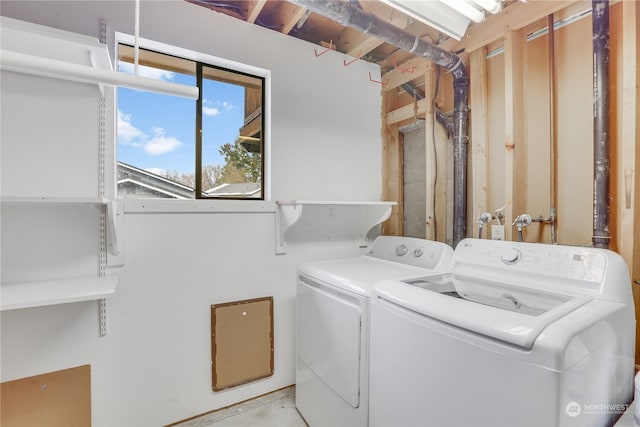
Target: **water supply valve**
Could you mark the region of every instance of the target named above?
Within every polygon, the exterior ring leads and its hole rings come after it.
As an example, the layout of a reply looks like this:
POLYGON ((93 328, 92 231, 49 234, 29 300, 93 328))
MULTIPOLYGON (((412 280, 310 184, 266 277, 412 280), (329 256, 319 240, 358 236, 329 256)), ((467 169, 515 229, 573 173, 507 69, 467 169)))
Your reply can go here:
POLYGON ((522 230, 528 226, 532 223, 532 219, 530 215, 528 214, 521 214, 514 219, 513 225, 517 227, 518 231, 519 242, 523 242, 524 240, 522 230))
POLYGON ((477 222, 479 226, 483 226, 483 225, 488 223, 492 220, 492 216, 491 213, 487 212, 483 212, 485 213, 481 213, 478 217, 477 222))
POLYGON ((519 231, 523 230, 521 229, 525 227, 526 227, 532 223, 532 217, 528 214, 522 214, 518 216, 517 216, 513 224, 515 226, 517 226, 519 231))
POLYGON ((477 221, 478 226, 479 224, 479 238, 482 239, 482 235, 483 227, 484 225, 489 223, 492 219, 492 215, 488 212, 484 212, 479 215, 477 221))

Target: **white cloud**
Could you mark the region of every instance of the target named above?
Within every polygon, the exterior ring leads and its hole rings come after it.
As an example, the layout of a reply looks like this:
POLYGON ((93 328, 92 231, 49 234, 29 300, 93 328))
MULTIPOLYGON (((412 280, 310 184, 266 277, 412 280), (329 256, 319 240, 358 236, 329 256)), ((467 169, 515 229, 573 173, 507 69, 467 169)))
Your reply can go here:
POLYGON ((177 138, 165 135, 164 129, 160 128, 153 128, 154 135, 144 146, 144 150, 147 154, 154 155, 160 155, 168 153, 174 151, 179 148, 183 144, 177 138))
MULTIPOLYGON (((139 65, 138 70, 138 75, 142 77, 146 77, 161 80, 173 81, 174 79, 175 73, 170 71, 155 68, 142 65, 139 65)), ((134 64, 126 62, 120 61, 118 63, 118 70, 125 73, 130 74, 134 74, 134 64)))
POLYGON ((126 144, 136 146, 140 146, 140 140, 147 139, 145 133, 136 127, 131 123, 131 115, 125 113, 118 109, 117 123, 118 141, 126 144))
POLYGON ((217 116, 222 113, 222 110, 229 111, 233 108, 233 104, 229 102, 225 101, 216 101, 214 107, 214 103, 210 100, 205 98, 203 101, 203 113, 207 116, 217 116))
POLYGON ((234 108, 233 104, 229 102, 225 101, 224 101, 217 103, 220 105, 226 110, 228 111, 234 108))
POLYGON ((213 107, 203 106, 203 110, 202 108, 203 114, 205 114, 207 116, 216 116, 220 114, 220 110, 217 108, 213 107))

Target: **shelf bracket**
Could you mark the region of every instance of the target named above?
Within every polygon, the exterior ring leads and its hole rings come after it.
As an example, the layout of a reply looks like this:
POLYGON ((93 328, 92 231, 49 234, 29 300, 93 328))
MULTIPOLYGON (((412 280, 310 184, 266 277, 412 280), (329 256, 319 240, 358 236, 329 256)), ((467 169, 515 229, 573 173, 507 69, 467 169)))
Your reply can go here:
POLYGON ((275 214, 276 252, 277 255, 286 254, 287 250, 287 245, 285 235, 286 231, 301 218, 303 207, 301 204, 285 203, 277 203, 277 208, 275 214))
POLYGON ((366 206, 360 206, 360 222, 359 226, 360 230, 360 238, 359 247, 364 248, 369 247, 369 241, 368 236, 371 231, 390 217, 392 210, 392 206, 388 205, 366 206))
POLYGON ((121 236, 123 236, 122 227, 123 227, 122 220, 124 216, 124 208, 123 203, 113 200, 106 201, 107 225, 107 254, 108 266, 112 267, 124 265, 124 254, 122 248, 122 240, 121 236))

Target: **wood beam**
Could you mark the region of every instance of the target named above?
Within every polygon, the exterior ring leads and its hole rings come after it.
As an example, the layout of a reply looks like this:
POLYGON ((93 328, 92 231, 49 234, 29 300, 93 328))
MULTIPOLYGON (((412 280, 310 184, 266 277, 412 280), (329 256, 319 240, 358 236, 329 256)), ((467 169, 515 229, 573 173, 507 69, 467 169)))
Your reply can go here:
MULTIPOLYGON (((470 54, 470 80, 471 140, 471 168, 472 190, 471 194, 472 200, 472 208, 473 236, 479 236, 479 226, 476 219, 484 212, 490 212, 489 176, 490 164, 488 141, 488 98, 486 60, 486 48, 476 50, 470 54)), ((485 235, 489 233, 488 223, 484 231, 485 235)))
MULTIPOLYGON (((383 41, 374 37, 361 37, 362 33, 350 28, 346 28, 339 36, 339 40, 348 40, 348 47, 345 46, 344 53, 353 57, 360 58, 377 48, 379 46, 383 44, 383 41), (350 34, 356 31, 356 35, 350 34)), ((339 46, 338 50, 342 50, 339 46)))
POLYGON ((387 114, 384 112, 394 108, 397 100, 397 92, 384 92, 382 98, 384 110, 382 116, 382 199, 386 201, 394 201, 398 203, 393 208, 389 219, 382 224, 382 235, 403 235, 403 150, 398 123, 390 124, 387 120, 387 114))
MULTIPOLYGON (((435 126, 440 126, 435 123, 433 105, 431 101, 434 96, 434 90, 436 86, 436 77, 433 63, 426 70, 424 74, 425 86, 425 100, 427 101, 425 117, 425 132, 426 196, 425 211, 426 209, 425 238, 429 240, 434 240, 438 237, 443 237, 437 235, 436 196, 437 168, 437 157, 435 135, 435 126)), ((438 202, 446 204, 446 198, 440 197, 438 202)))
MULTIPOLYGON (((453 145, 449 143, 448 134, 447 130, 436 121, 434 125, 434 131, 436 162, 437 168, 435 193, 437 195, 435 207, 435 213, 437 221, 436 226, 436 237, 438 241, 452 243, 452 235, 448 236, 449 229, 453 232, 453 197, 449 185, 449 179, 452 186, 453 176, 453 157, 449 158, 449 149, 452 157, 453 155, 453 145)), ((435 97, 435 106, 442 108, 445 104, 445 91, 444 87, 449 84, 444 83, 445 77, 441 67, 439 76, 440 82, 434 77, 433 82, 439 86, 439 90, 435 97)), ((434 72, 437 78, 437 69, 434 65, 434 72)))
POLYGON ((515 229, 511 225, 516 216, 525 212, 526 182, 526 156, 527 148, 525 139, 524 88, 524 59, 525 39, 524 30, 508 31, 505 35, 505 152, 505 229, 505 240, 511 240, 515 229))
MULTIPOLYGON (((640 117, 640 108, 637 82, 640 75, 637 68, 640 49, 637 37, 640 13, 637 3, 624 1, 621 6, 622 10, 619 15, 612 13, 612 25, 616 19, 619 30, 617 49, 612 48, 612 56, 617 55, 620 69, 615 77, 619 79, 616 94, 619 99, 615 106, 619 123, 617 124, 618 134, 616 161, 616 186, 613 200, 615 204, 615 222, 618 226, 614 235, 615 247, 630 267, 630 275, 633 283, 632 288, 637 317, 640 309, 640 287, 636 285, 640 282, 640 228, 635 217, 640 210, 640 202, 639 198, 640 178, 635 171, 640 163, 640 152, 637 148, 640 143, 638 124, 640 117)), ((636 349, 635 353, 636 367, 640 362, 640 328, 636 333, 636 349)), ((615 31, 616 26, 612 26, 612 32, 615 31)))
MULTIPOLYGON (((622 58, 621 82, 622 88, 618 93, 621 98, 621 108, 617 111, 621 121, 618 145, 618 188, 617 207, 619 230, 616 234, 617 246, 620 253, 630 266, 634 265, 635 240, 628 237, 633 235, 635 218, 636 191, 636 148, 638 141, 638 131, 636 122, 638 105, 637 68, 638 63, 637 54, 638 49, 636 12, 638 7, 635 1, 631 2, 622 1, 621 26, 621 45, 618 51, 622 58)), ((635 277, 640 279, 640 273, 635 277)), ((640 265, 635 268, 640 270, 640 265)))
MULTIPOLYGON (((430 100, 428 101, 425 97, 425 99, 418 100, 414 103, 408 104, 393 110, 385 114, 387 124, 398 124, 403 121, 412 118, 419 117, 423 117, 429 108, 430 100)), ((393 93, 392 91, 387 93, 393 93)))
POLYGON ((384 78, 385 84, 383 88, 384 91, 394 90, 403 84, 422 76, 427 72, 430 62, 421 57, 415 57, 411 59, 395 67, 395 68, 384 74, 384 78))
MULTIPOLYGON (((638 59, 640 55, 640 44, 637 38, 637 32, 640 28, 640 9, 636 2, 623 2, 623 13, 623 70, 623 77, 624 93, 628 92, 626 85, 630 84, 628 97, 635 97, 634 101, 628 98, 623 97, 623 103, 634 103, 628 106, 634 110, 635 118, 630 114, 623 117, 623 125, 624 145, 638 147, 640 143, 640 130, 637 125, 640 121, 640 95, 637 83, 640 76, 640 70, 638 70, 638 59), (635 87, 626 79, 631 79, 635 73, 635 87), (632 47, 635 43, 635 54, 632 47)), ((632 270, 631 276, 637 319, 640 311, 640 261, 640 224, 636 223, 631 227, 634 231, 633 243, 632 270)), ((635 172, 640 163, 640 149, 634 147, 634 165, 631 185, 633 186, 632 195, 633 212, 627 212, 631 218, 640 211, 640 174, 635 172)), ((640 362, 640 327, 636 333, 636 367, 640 362)))
POLYGON ((471 26, 464 37, 462 42, 466 51, 470 53, 484 46, 505 36, 507 32, 521 29, 530 24, 549 15, 557 12, 579 2, 585 4, 585 9, 591 7, 591 1, 579 0, 530 0, 526 3, 518 2, 506 8, 502 13, 490 16, 481 24, 471 26))
POLYGON ((277 16, 275 20, 277 24, 281 25, 281 33, 285 34, 289 34, 289 33, 306 13, 307 9, 286 1, 282 1, 278 7, 277 16))
POLYGON ((252 23, 254 23, 257 18, 264 7, 267 1, 268 0, 258 0, 254 1, 249 2, 249 8, 247 18, 247 22, 252 23))

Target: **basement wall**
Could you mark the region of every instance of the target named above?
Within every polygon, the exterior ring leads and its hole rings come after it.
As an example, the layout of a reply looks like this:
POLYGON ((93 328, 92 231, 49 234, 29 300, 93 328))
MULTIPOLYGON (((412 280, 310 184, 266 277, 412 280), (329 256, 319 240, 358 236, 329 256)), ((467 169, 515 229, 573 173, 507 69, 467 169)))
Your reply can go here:
MULTIPOLYGON (((1 312, 1 380, 6 381, 85 364, 91 364, 92 412, 94 426, 156 426, 178 421, 293 384, 295 380, 295 303, 296 269, 302 262, 363 254, 356 242, 316 232, 316 240, 294 239, 284 255, 275 255, 275 214, 254 212, 235 213, 149 213, 124 215, 121 244, 125 266, 107 271, 121 276, 115 296, 107 300, 107 335, 100 338, 97 302, 86 302, 1 312), (262 297, 274 296, 275 373, 271 377, 221 392, 212 392, 210 342, 210 304, 262 297)), ((273 200, 381 200, 380 86, 370 82, 368 75, 380 78, 380 68, 362 60, 344 68, 342 55, 331 52, 316 59, 313 45, 232 18, 183 1, 143 1, 141 5, 140 37, 271 70, 272 96, 271 182, 273 200)), ((87 215, 50 206, 40 213, 37 207, 2 207, 2 278, 40 277, 53 272, 60 278, 97 272, 97 214, 87 215), (10 254, 36 241, 42 242, 26 260, 10 254), (76 227, 86 231, 77 236, 59 230, 76 227), (12 232, 15 219, 24 232, 12 232), (31 224, 44 233, 28 233, 31 224), (77 256, 70 260, 61 255, 70 251, 77 256)), ((4 16, 98 37, 101 19, 107 20, 110 30, 133 34, 134 1, 3 1, 1 12, 4 16)), ((62 139, 41 141, 64 152, 68 142, 62 139)), ((95 180, 96 169, 85 179, 95 180)))

